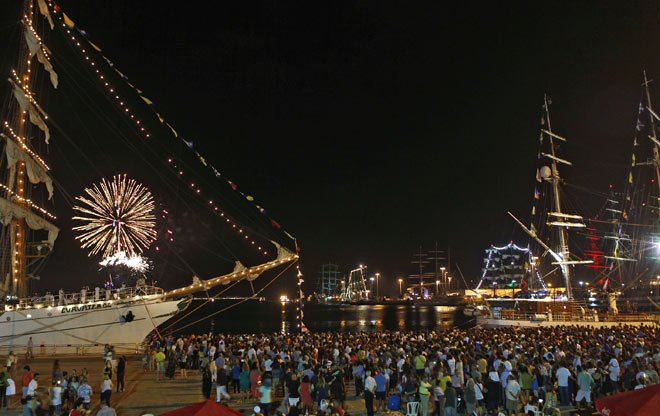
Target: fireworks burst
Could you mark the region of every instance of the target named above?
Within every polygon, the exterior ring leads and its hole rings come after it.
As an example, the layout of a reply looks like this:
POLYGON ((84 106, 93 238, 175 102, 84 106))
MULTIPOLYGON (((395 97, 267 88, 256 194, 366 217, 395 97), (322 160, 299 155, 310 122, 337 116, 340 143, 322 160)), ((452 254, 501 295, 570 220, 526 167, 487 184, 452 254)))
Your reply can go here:
POLYGON ((109 257, 107 257, 100 262, 99 261, 99 265, 105 267, 117 267, 122 266, 127 268, 134 272, 144 273, 149 269, 150 265, 146 258, 139 255, 128 256, 122 251, 116 253, 109 257))
POLYGON ((104 258, 110 257, 120 252, 124 252, 129 257, 133 257, 147 249, 156 236, 155 228, 154 202, 151 194, 146 187, 131 179, 127 179, 125 175, 115 175, 111 181, 102 180, 100 184, 94 184, 92 188, 84 189, 88 197, 80 196, 76 198, 81 204, 72 208, 82 214, 72 218, 85 223, 72 229, 81 233, 75 238, 80 241, 82 249, 90 249, 89 256, 101 253, 104 258))

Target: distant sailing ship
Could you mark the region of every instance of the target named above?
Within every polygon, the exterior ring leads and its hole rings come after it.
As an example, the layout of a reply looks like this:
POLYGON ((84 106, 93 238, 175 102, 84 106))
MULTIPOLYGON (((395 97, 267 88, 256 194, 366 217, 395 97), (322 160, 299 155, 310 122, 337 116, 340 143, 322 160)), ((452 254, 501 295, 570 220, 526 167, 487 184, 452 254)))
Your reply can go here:
POLYGON ((562 181, 559 171, 559 165, 572 166, 572 162, 557 156, 555 142, 566 142, 565 138, 553 132, 550 121, 549 98, 545 95, 538 157, 539 165, 537 170, 532 213, 533 222, 528 226, 512 214, 508 213, 534 241, 539 250, 539 256, 532 256, 525 272, 531 282, 521 283, 522 290, 512 297, 493 297, 487 299, 487 304, 483 303, 466 308, 465 314, 477 317, 477 324, 485 326, 549 326, 573 324, 600 326, 608 326, 626 323, 638 325, 655 321, 650 315, 618 314, 616 307, 616 296, 613 292, 609 297, 610 314, 599 314, 597 310, 589 308, 585 302, 576 299, 572 281, 573 267, 580 265, 594 265, 594 259, 581 259, 572 254, 569 248, 569 230, 585 230, 587 227, 582 216, 564 211, 561 196, 561 187, 562 181), (533 282, 538 279, 544 287, 543 278, 538 276, 536 260, 545 262, 546 275, 559 271, 564 284, 560 289, 556 287, 551 290, 547 287, 535 292, 529 290, 533 282))
MULTIPOLYGON (((266 271, 298 260, 295 250, 271 240, 262 239, 272 250, 266 261, 247 267, 237 261, 233 271, 205 280, 195 277, 191 284, 168 291, 148 285, 143 278, 134 286, 111 287, 73 293, 46 294, 29 297, 30 279, 40 272, 43 260, 53 252, 60 229, 55 225, 56 217, 45 208, 54 192, 50 169, 41 155, 51 138, 46 105, 40 105, 48 88, 62 87, 51 59, 53 53, 44 42, 44 33, 39 34, 38 30, 48 31, 48 36, 60 36, 60 42, 69 42, 75 50, 96 49, 77 29, 55 2, 44 0, 25 0, 16 22, 17 51, 11 53, 13 69, 8 81, 8 95, 2 108, 2 137, 6 175, 0 186, 0 242, 4 305, 0 305, 0 347, 17 351, 25 347, 30 337, 35 346, 56 347, 90 347, 114 343, 118 348, 135 349, 155 328, 189 305, 190 294, 245 279, 253 280, 266 271), (44 192, 29 184, 46 187, 44 192)), ((112 95, 117 94, 102 74, 115 71, 109 62, 89 63, 89 56, 85 64, 99 79, 103 88, 112 95)), ((138 134, 145 130, 126 108, 126 117, 134 123, 138 134)), ((81 277, 80 284, 94 284, 81 277)), ((221 221, 231 221, 223 212, 221 221)), ((233 227, 240 223, 232 220, 233 227)), ((198 153, 198 158, 207 165, 198 153)))
POLYGON ((595 281, 602 290, 612 293, 616 293, 622 309, 630 309, 660 312, 660 240, 660 142, 657 136, 659 117, 653 109, 649 86, 651 82, 643 72, 642 96, 638 108, 630 159, 629 169, 626 173, 625 184, 622 192, 611 192, 611 196, 605 200, 600 216, 592 220, 592 227, 596 231, 592 239, 600 250, 600 258, 593 256, 601 264, 595 281))

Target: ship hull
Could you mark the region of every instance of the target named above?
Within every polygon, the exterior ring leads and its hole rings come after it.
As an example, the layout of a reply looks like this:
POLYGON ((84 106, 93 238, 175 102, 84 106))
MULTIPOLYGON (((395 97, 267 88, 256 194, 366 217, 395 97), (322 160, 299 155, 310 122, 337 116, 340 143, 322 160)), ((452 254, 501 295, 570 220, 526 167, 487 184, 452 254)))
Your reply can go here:
POLYGON ((61 352, 81 352, 81 350, 102 349, 105 344, 113 344, 118 350, 135 351, 151 331, 178 312, 181 300, 164 300, 160 297, 155 298, 129 301, 92 302, 81 304, 35 308, 19 308, 5 311, 0 314, 0 352, 5 353, 12 350, 18 354, 26 350, 29 338, 32 337, 33 351, 46 353, 61 352), (132 314, 132 319, 125 318, 132 314))
POLYGON ((546 320, 508 319, 495 318, 487 316, 477 316, 477 325, 487 328, 514 327, 532 328, 545 327, 570 326, 589 326, 595 328, 602 328, 623 325, 638 326, 647 325, 656 325, 658 321, 648 320, 641 320, 601 321, 573 320, 551 321, 546 320))

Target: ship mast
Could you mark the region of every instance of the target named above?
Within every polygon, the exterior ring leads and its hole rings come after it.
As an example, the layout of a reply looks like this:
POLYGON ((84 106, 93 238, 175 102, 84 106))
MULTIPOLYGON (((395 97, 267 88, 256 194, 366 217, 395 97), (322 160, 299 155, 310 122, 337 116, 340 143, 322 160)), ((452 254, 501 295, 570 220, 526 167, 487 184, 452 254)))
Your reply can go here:
POLYGON ((49 199, 52 194, 52 180, 47 172, 49 168, 33 149, 33 136, 37 137, 37 130, 43 130, 47 144, 50 136, 45 120, 47 116, 37 102, 32 88, 37 84, 36 68, 32 64, 34 57, 50 72, 52 85, 57 88, 57 75, 49 61, 49 51, 42 43, 33 26, 33 20, 36 16, 35 2, 25 1, 22 9, 21 34, 19 42, 18 61, 8 81, 16 102, 12 102, 6 109, 0 135, 5 148, 8 172, 0 196, 0 208, 5 218, 12 218, 6 224, 8 235, 3 231, 4 250, 6 254, 2 257, 3 269, 7 274, 0 278, 6 282, 4 289, 20 298, 28 296, 28 282, 30 265, 35 259, 47 256, 51 250, 59 230, 44 217, 56 218, 32 201, 31 188, 28 183, 45 182, 48 189, 49 199), (43 230, 48 232, 48 241, 30 241, 35 236, 30 230, 43 230))
POLYGON ((660 196, 660 152, 658 148, 659 142, 656 136, 654 121, 654 116, 655 114, 652 108, 651 97, 650 98, 649 85, 650 81, 648 81, 645 70, 644 73, 644 82, 645 92, 647 100, 648 110, 650 122, 650 133, 649 138, 654 142, 653 151, 653 162, 654 168, 656 175, 656 181, 658 188, 659 194, 660 196))
MULTIPOLYGON (((24 218, 13 218, 11 222, 11 261, 13 292, 20 298, 26 297, 28 293, 28 286, 26 264, 26 252, 25 247, 27 231, 24 218)), ((21 81, 22 85, 27 86, 28 90, 31 90, 32 81, 30 77, 31 69, 31 58, 26 41, 22 38, 19 56, 19 64, 17 70, 17 75, 21 81)), ((13 201, 17 204, 24 207, 26 194, 25 183, 25 162, 22 160, 18 160, 15 178, 15 182, 8 185, 13 188, 17 198, 13 201)), ((20 111, 18 114, 18 133, 19 137, 27 137, 26 132, 26 123, 27 111, 20 111)), ((32 17, 32 1, 25 2, 24 16, 32 17)))
MULTIPOLYGON (((544 106, 547 125, 548 136, 550 143, 550 149, 551 155, 550 159, 551 169, 551 177, 547 179, 551 182, 553 190, 555 216, 561 219, 565 216, 562 212, 559 185, 561 180, 557 165, 557 158, 555 153, 554 140, 557 136, 552 134, 548 97, 547 94, 544 94, 544 106)), ((569 258, 570 254, 567 242, 568 238, 566 228, 558 224, 554 224, 559 226, 558 234, 559 234, 559 248, 558 252, 564 261, 559 264, 565 283, 568 298, 572 300, 571 279, 571 271, 567 264, 562 264, 569 258)))

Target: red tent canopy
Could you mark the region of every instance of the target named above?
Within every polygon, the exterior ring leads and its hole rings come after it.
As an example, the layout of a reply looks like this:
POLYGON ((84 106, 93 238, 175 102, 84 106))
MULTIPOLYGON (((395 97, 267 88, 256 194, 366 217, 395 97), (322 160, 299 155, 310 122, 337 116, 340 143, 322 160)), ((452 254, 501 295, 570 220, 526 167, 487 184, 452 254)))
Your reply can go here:
POLYGON ((226 406, 209 399, 204 402, 195 404, 161 414, 160 416, 245 416, 245 415, 226 406))
POLYGON ((656 384, 645 388, 629 391, 622 393, 597 399, 596 404, 597 410, 604 416, 655 416, 660 415, 660 384, 656 384))

